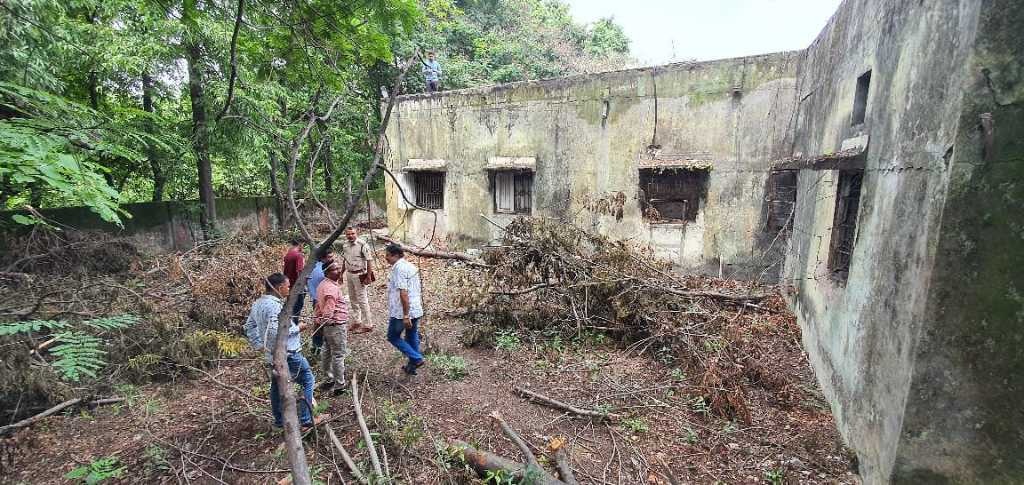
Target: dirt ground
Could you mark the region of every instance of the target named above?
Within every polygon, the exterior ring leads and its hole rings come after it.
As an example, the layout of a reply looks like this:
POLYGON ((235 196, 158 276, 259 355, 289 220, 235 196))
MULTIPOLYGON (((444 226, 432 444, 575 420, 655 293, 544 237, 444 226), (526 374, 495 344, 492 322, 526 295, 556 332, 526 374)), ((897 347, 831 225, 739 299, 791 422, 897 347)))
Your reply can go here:
MULTIPOLYGON (((709 416, 691 391, 693 378, 659 360, 655 352, 639 355, 594 335, 573 339, 523 333, 505 335, 500 349, 463 346, 459 337, 476 323, 445 315, 459 272, 469 270, 455 262, 409 258, 422 269, 427 315, 423 323, 429 362, 416 377, 402 374, 400 354, 385 341, 385 280, 381 276, 369 295, 377 319, 375 332, 350 337, 350 368, 362 383, 364 409, 377 441, 384 444, 390 474, 401 484, 468 483, 472 475, 446 452, 449 440, 459 439, 517 461, 523 458, 487 415, 496 410, 533 446, 539 458, 551 437, 565 436, 578 480, 586 484, 677 483, 704 484, 859 483, 801 349, 799 329, 791 315, 780 310, 751 329, 752 338, 778 339, 775 355, 758 356, 770 371, 794 375, 800 385, 782 390, 756 385, 747 391, 750 425, 709 416), (517 385, 580 407, 609 410, 620 418, 609 422, 576 417, 523 400, 511 391, 517 385)), ((102 457, 116 457, 124 468, 120 483, 272 483, 289 475, 279 433, 270 426, 267 381, 260 356, 248 353, 223 360, 195 378, 122 388, 123 403, 51 417, 15 435, 5 447, 10 465, 1 480, 5 483, 68 483, 65 474, 102 457)), ((369 463, 355 420, 350 393, 332 398, 317 396, 336 433, 363 467, 369 463)), ((352 480, 322 429, 306 435, 307 452, 317 481, 327 484, 352 480)), ((240 328, 245 308, 237 316, 240 328)))

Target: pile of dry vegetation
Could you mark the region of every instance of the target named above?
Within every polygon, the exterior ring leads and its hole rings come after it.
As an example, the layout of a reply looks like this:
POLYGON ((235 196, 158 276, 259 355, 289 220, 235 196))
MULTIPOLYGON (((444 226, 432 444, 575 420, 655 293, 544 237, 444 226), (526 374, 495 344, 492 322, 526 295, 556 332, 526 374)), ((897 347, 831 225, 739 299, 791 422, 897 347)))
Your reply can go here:
POLYGON ((569 333, 600 332, 640 353, 649 353, 686 370, 688 375, 700 376, 699 392, 713 414, 750 423, 746 394, 751 384, 773 391, 781 401, 792 392, 791 374, 770 370, 774 343, 786 342, 799 332, 776 287, 759 287, 749 283, 695 276, 680 277, 672 273, 670 264, 631 244, 592 234, 562 222, 536 218, 519 219, 506 227, 502 247, 485 254, 490 268, 483 273, 482 281, 465 281, 458 303, 479 322, 466 337, 466 343, 492 342, 497 331, 511 327, 569 333), (770 334, 785 337, 781 338, 762 338, 770 334))

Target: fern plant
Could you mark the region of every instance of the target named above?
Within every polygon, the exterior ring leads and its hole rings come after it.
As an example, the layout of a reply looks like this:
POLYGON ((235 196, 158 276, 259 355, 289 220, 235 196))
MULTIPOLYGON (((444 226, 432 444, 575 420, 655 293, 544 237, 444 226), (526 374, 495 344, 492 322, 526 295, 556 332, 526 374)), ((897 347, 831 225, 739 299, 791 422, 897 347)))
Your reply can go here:
POLYGON ((33 320, 21 322, 8 322, 0 323, 0 336, 5 336, 32 333, 47 330, 58 330, 67 328, 68 324, 62 321, 44 320, 33 320))
MULTIPOLYGON (((84 376, 97 377, 97 371, 106 365, 105 355, 108 353, 102 349, 103 340, 95 335, 78 330, 66 321, 40 320, 0 323, 0 336, 25 335, 41 332, 58 332, 51 335, 55 342, 49 353, 56 358, 50 363, 66 381, 79 382, 84 376)), ((78 326, 98 332, 117 330, 129 327, 138 321, 138 317, 131 315, 120 315, 94 319, 82 322, 78 326)))
POLYGON ((102 482, 111 478, 120 478, 126 470, 126 467, 120 464, 119 460, 115 457, 104 457, 93 461, 89 464, 80 466, 65 475, 66 479, 89 485, 97 484, 102 482))

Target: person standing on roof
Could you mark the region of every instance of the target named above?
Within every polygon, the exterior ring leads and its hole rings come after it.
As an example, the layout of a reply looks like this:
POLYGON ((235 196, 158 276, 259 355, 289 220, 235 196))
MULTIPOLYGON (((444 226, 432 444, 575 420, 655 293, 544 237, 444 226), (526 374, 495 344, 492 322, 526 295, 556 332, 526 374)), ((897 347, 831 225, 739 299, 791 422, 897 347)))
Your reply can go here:
MULTIPOLYGON (((305 262, 305 258, 302 247, 302 241, 296 238, 290 239, 290 247, 283 257, 283 273, 288 279, 289 287, 294 286, 298 279, 299 274, 302 272, 305 262)), ((293 321, 297 324, 304 305, 305 293, 299 294, 292 309, 293 321)))
POLYGON ((439 63, 435 58, 435 51, 428 51, 427 56, 427 60, 423 62, 422 70, 427 86, 428 92, 432 93, 440 91, 441 67, 439 63))

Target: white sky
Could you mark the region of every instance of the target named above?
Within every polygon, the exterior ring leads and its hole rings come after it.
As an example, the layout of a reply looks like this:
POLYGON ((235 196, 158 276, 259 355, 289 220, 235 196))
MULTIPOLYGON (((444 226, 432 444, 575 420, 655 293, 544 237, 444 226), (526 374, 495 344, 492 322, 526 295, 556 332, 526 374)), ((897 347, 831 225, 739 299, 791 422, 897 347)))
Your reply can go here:
POLYGON ((573 16, 577 21, 589 23, 603 17, 613 17, 624 29, 631 41, 631 53, 644 65, 653 65, 685 60, 708 60, 806 48, 823 28, 842 0, 564 0, 570 5, 573 16))

